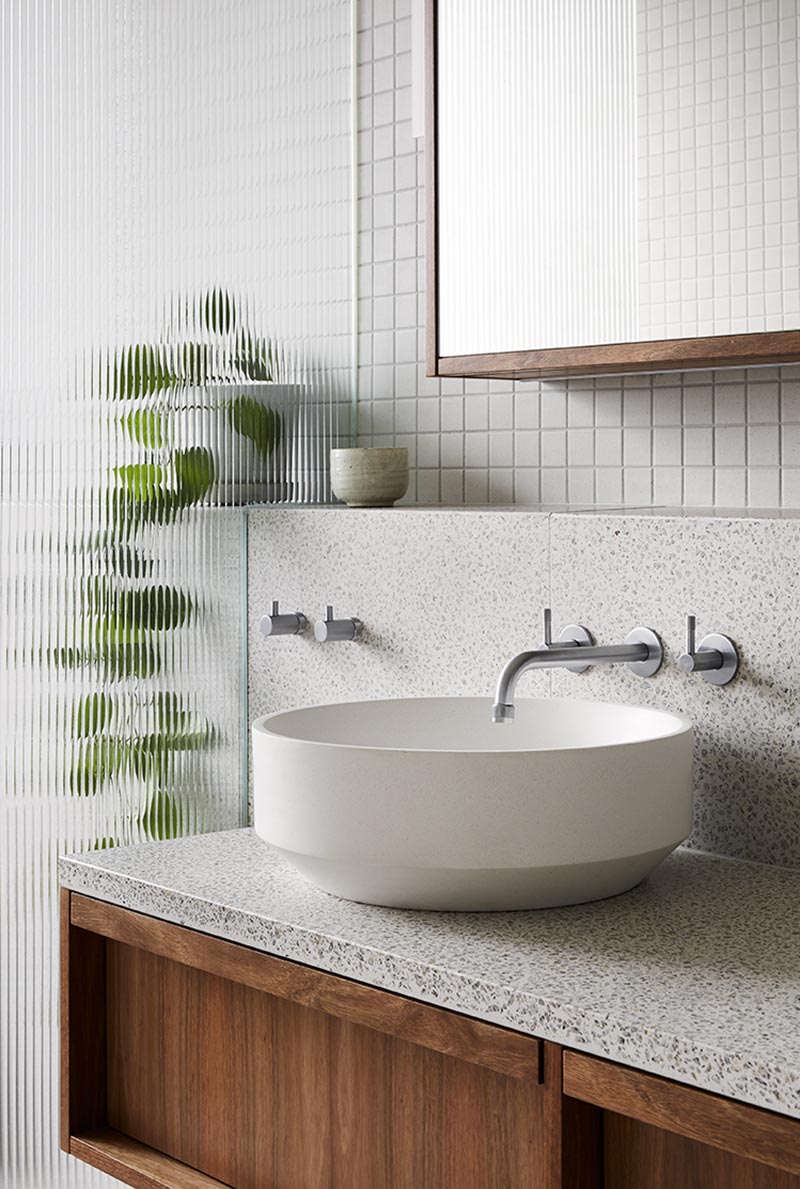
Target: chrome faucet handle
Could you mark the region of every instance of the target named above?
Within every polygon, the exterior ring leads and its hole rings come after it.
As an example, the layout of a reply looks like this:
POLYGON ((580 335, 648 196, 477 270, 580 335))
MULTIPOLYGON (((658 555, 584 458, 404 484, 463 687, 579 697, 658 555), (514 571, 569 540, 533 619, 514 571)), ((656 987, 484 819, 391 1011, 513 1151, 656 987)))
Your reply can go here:
MULTIPOLYGON (((588 629, 580 625, 569 625, 562 630, 556 642, 552 637, 552 609, 546 606, 543 611, 543 628, 544 634, 543 647, 549 649, 564 647, 582 647, 594 645, 594 638, 588 629)), ((588 663, 575 662, 577 663, 565 666, 570 672, 581 673, 590 667, 588 663)))
POLYGON ((315 639, 320 642, 349 641, 356 641, 362 636, 363 624, 361 620, 355 617, 349 617, 341 619, 334 619, 333 605, 327 605, 325 619, 317 621, 314 626, 315 639))
POLYGON ((735 644, 729 637, 716 633, 709 634, 702 638, 698 646, 696 642, 696 616, 687 615, 686 645, 685 650, 678 658, 677 663, 680 670, 686 673, 699 672, 705 681, 719 686, 727 684, 733 679, 737 672, 739 661, 738 651, 735 644))
POLYGON ((301 612, 280 614, 279 609, 279 600, 273 600, 270 614, 262 616, 259 622, 259 626, 263 635, 268 638, 277 636, 298 635, 306 631, 309 625, 307 617, 301 612))

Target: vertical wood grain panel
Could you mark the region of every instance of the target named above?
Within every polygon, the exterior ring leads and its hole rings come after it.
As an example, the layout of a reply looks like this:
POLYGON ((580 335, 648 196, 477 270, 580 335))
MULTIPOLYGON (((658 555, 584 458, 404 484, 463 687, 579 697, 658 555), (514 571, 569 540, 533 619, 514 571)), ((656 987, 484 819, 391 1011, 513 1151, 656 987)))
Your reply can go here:
POLYGON ((69 926, 70 893, 62 889, 60 896, 60 922, 61 1028, 60 1059, 61 1063, 60 1148, 68 1152, 70 1132, 99 1128, 106 1122, 105 939, 69 926))
POLYGON ((566 1095, 667 1131, 800 1175, 800 1122, 774 1112, 751 1106, 651 1074, 584 1054, 569 1051, 564 1054, 563 1086, 566 1095))
POLYGON ((607 1111, 604 1116, 604 1151, 605 1189, 720 1189, 800 1189, 800 1177, 633 1120, 607 1111))
POLYGON ((276 1185, 290 1185, 289 1174, 296 1175, 298 1183, 313 1189, 327 1189, 334 1184, 332 1126, 334 1092, 328 1057, 330 1051, 332 1022, 330 1016, 293 1004, 275 1001, 271 1016, 272 1032, 265 1044, 269 1045, 273 1075, 272 1098, 272 1117, 268 1117, 265 1109, 260 1110, 261 1118, 258 1125, 272 1149, 262 1152, 263 1167, 272 1167, 276 1185))
POLYGON ((288 1189, 460 1189, 474 1185, 486 1189, 556 1189, 544 1165, 545 1094, 560 1094, 560 1084, 544 1090, 536 1066, 529 1077, 509 1076, 221 978, 117 942, 108 941, 109 1126, 202 1172, 243 1189, 284 1186, 288 1189))

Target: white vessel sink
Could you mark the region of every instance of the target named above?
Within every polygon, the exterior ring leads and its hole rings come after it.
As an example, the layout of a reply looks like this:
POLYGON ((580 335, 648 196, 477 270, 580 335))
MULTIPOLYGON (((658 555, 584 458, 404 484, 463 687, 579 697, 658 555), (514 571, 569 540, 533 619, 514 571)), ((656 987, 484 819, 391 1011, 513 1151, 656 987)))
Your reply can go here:
POLYGON ((652 709, 560 699, 517 699, 517 721, 504 725, 492 724, 490 698, 424 698, 336 704, 277 713, 258 719, 253 725, 255 830, 280 851, 313 883, 334 895, 374 904, 418 909, 483 910, 542 908, 607 897, 631 889, 688 835, 692 820, 692 726, 681 716, 652 709))

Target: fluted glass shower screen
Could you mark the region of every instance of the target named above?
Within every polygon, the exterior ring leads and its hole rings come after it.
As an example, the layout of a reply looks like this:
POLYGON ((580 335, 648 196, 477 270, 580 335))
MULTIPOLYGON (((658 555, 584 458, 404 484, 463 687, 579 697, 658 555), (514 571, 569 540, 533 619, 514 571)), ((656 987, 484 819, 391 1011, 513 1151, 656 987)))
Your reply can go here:
POLYGON ((0 10, 0 661, 0 1185, 5 1189, 46 1189, 111 1182, 58 1152, 56 856, 60 853, 236 827, 243 821, 242 534, 243 504, 327 500, 327 450, 348 435, 352 364, 352 0, 3 0, 0 10))

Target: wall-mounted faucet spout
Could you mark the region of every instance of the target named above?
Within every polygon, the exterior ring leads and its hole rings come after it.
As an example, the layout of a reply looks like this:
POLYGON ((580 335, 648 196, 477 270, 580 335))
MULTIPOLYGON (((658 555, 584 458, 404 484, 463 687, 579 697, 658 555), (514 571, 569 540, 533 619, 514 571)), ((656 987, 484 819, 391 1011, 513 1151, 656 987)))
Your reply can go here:
POLYGON ((545 639, 542 648, 522 652, 508 662, 501 673, 492 710, 492 718, 495 723, 511 722, 514 717, 514 694, 518 678, 529 669, 566 668, 579 672, 593 664, 627 664, 636 675, 650 676, 657 671, 663 661, 663 650, 660 639, 651 629, 637 628, 628 635, 620 645, 595 645, 588 630, 576 624, 564 629, 556 643, 551 640, 551 613, 548 607, 544 612, 545 639))

